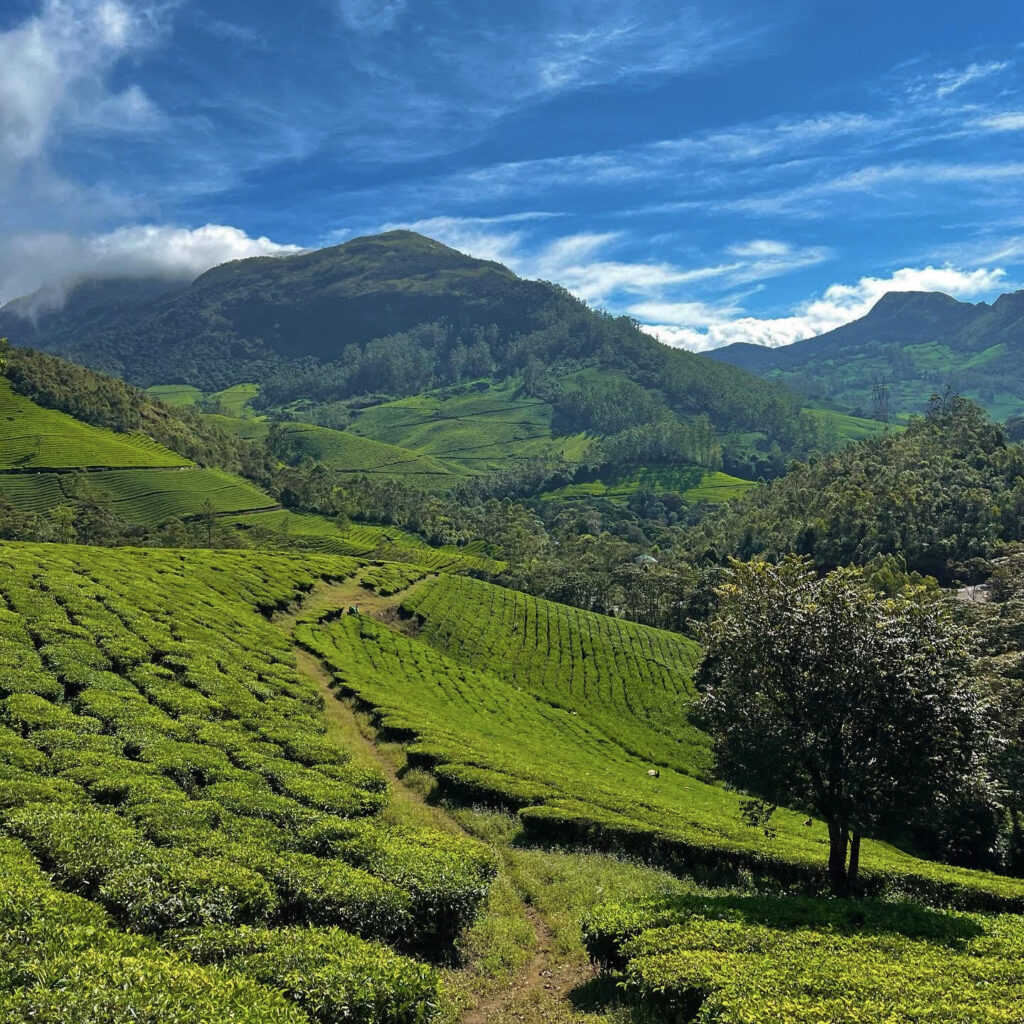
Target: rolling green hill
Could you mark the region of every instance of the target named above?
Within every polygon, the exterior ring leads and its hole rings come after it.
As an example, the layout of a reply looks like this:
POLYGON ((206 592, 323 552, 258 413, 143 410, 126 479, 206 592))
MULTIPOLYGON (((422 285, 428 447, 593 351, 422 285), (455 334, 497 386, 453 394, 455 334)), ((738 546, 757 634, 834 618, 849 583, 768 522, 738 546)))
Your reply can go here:
POLYGON ((888 390, 889 411, 893 415, 922 412, 932 394, 944 392, 948 388, 980 403, 997 419, 1024 414, 1024 375, 1020 358, 1024 325, 1024 291, 1001 296, 993 303, 961 303, 942 293, 888 293, 862 318, 820 336, 775 349, 745 344, 732 345, 711 353, 712 357, 787 383, 813 397, 832 400, 862 416, 873 417, 875 407, 874 387, 881 382, 888 390))
POLYGON ((435 457, 406 448, 361 436, 350 431, 341 431, 305 423, 285 423, 281 425, 277 447, 286 454, 289 462, 298 462, 305 458, 311 458, 332 469, 347 473, 373 475, 396 476, 416 485, 431 488, 445 485, 453 480, 453 470, 446 463, 435 457))
POLYGON ((524 395, 515 384, 492 384, 479 382, 366 408, 358 412, 350 429, 361 435, 449 461, 464 473, 476 474, 500 470, 515 462, 536 458, 560 456, 572 462, 580 461, 589 442, 583 434, 556 437, 551 424, 553 409, 552 404, 524 395))
MULTIPOLYGON (((743 825, 737 794, 700 780, 707 752, 699 734, 686 724, 686 705, 693 695, 689 672, 696 648, 682 637, 515 595, 483 582, 446 580, 418 584, 402 602, 404 613, 415 616, 419 626, 411 636, 364 615, 315 612, 297 626, 295 639, 324 659, 333 670, 338 691, 373 707, 384 736, 408 743, 409 763, 431 769, 442 789, 456 799, 515 808, 525 832, 534 841, 601 845, 692 871, 744 872, 785 885, 816 886, 824 881, 828 838, 822 825, 808 829, 802 815, 780 811, 774 835, 743 825)), ((922 861, 874 840, 862 848, 861 867, 867 888, 880 892, 896 888, 969 907, 1024 911, 1024 881, 922 861)))
POLYGON ((189 460, 157 443, 143 433, 120 434, 83 423, 61 412, 43 408, 14 392, 8 379, 0 377, 0 473, 12 470, 77 469, 92 467, 181 467, 192 465, 189 460))
MULTIPOLYGON (((438 412, 431 397, 423 408, 367 410, 356 418, 360 434, 432 455, 455 453, 468 470, 488 470, 509 443, 528 455, 554 453, 572 443, 545 444, 556 395, 544 393, 547 381, 584 370, 607 372, 635 383, 638 396, 649 391, 668 414, 685 421, 705 413, 720 432, 753 432, 789 450, 800 433, 798 402, 784 389, 702 356, 662 345, 627 318, 614 318, 591 310, 555 284, 520 279, 499 264, 472 258, 413 232, 395 231, 293 256, 244 260, 215 267, 188 285, 143 300, 103 307, 100 288, 84 303, 73 288, 66 306, 35 320, 26 315, 30 300, 17 300, 0 309, 0 334, 120 376, 139 386, 156 386, 173 401, 191 402, 198 387, 208 399, 221 388, 223 411, 234 419, 245 404, 239 381, 259 385, 258 410, 292 409, 303 419, 301 408, 352 403, 353 410, 482 380, 531 379, 522 397, 501 396, 499 388, 458 417, 507 417, 504 430, 494 437, 470 424, 450 439, 420 429, 417 443, 400 439, 404 421, 438 412)), ((567 424, 566 437, 586 429, 567 424)))

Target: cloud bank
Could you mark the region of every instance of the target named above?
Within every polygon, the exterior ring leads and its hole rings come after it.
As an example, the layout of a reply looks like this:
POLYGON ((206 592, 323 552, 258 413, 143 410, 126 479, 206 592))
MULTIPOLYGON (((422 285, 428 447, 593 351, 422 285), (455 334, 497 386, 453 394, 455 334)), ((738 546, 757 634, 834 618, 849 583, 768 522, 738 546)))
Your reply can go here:
POLYGON ((164 277, 189 280, 213 266, 227 261, 262 255, 281 255, 300 251, 298 246, 277 243, 266 237, 251 237, 238 228, 224 225, 209 224, 193 229, 163 225, 123 227, 107 233, 84 237, 58 233, 27 235, 12 239, 0 251, 0 299, 6 300, 33 292, 47 282, 59 286, 47 290, 45 302, 52 307, 60 304, 63 294, 59 283, 81 276, 164 277))
POLYGON ((862 317, 888 292, 941 291, 961 300, 987 297, 1005 287, 1006 272, 1000 268, 982 268, 966 271, 950 267, 928 267, 921 268, 901 268, 888 277, 862 277, 855 285, 833 284, 820 296, 801 304, 791 315, 775 318, 736 316, 736 309, 722 309, 701 305, 690 308, 677 304, 639 303, 629 311, 644 323, 644 329, 667 344, 696 351, 707 351, 738 342, 778 347, 819 335, 862 317))

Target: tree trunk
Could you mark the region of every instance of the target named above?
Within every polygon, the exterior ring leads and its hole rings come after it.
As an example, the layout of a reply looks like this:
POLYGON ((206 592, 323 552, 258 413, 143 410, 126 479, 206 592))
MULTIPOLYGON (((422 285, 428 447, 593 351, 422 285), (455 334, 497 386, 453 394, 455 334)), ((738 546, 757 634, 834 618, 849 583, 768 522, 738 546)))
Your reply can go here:
POLYGON ((854 888, 858 877, 861 839, 860 832, 855 830, 852 835, 850 846, 849 863, 847 872, 848 892, 854 888))
POLYGON ((847 869, 846 865, 849 836, 848 830, 837 823, 830 822, 828 826, 830 842, 828 868, 833 894, 842 897, 847 895, 847 869))

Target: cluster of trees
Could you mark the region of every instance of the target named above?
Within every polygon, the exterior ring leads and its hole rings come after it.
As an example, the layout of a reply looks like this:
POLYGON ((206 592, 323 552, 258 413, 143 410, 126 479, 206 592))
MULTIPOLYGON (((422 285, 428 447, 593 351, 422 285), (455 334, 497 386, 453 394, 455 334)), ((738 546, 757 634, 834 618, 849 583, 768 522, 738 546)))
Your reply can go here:
POLYGON ((911 569, 948 581, 968 570, 971 560, 990 557, 1002 543, 1024 540, 1024 448, 1009 443, 1002 428, 991 421, 979 406, 956 395, 933 398, 924 417, 913 419, 905 431, 882 436, 809 461, 794 463, 785 476, 750 492, 727 509, 688 532, 683 544, 698 561, 718 561, 730 554, 745 560, 759 555, 775 560, 789 553, 808 555, 820 569, 863 563, 880 554, 900 555, 911 569))

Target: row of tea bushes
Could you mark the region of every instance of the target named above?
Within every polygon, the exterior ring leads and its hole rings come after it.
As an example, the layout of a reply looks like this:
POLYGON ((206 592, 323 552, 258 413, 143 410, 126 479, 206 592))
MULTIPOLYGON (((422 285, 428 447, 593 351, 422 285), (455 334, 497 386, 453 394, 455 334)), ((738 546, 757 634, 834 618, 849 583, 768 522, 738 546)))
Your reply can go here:
POLYGON ((819 1024, 826 1021, 884 1024, 907 1021, 947 1024, 1006 1024, 1019 1019, 1024 999, 1024 918, 1015 915, 987 916, 938 911, 914 904, 709 895, 600 906, 593 911, 584 925, 585 942, 593 958, 616 973, 625 997, 659 1021, 710 1024, 819 1024))
MULTIPOLYGON (((442 790, 454 799, 517 810, 527 836, 534 841, 605 849, 728 884, 749 874, 770 884, 810 891, 827 890, 827 833, 821 825, 804 827, 804 816, 780 809, 772 820, 777 832, 769 836, 742 823, 739 795, 664 766, 652 776, 651 759, 638 756, 631 737, 642 733, 653 747, 663 735, 642 712, 631 718, 630 693, 645 684, 628 675, 602 680, 603 693, 625 695, 621 703, 599 703, 593 716, 583 700, 569 706, 560 687, 545 700, 537 676, 530 681, 518 674, 517 662, 531 663, 530 639, 520 640, 521 653, 500 642, 491 661, 483 655, 491 646, 476 637, 500 636, 484 621, 474 626, 473 609, 487 610, 481 599, 446 619, 446 639, 429 642, 430 614, 415 637, 392 629, 368 616, 320 614, 299 622, 294 637, 332 667, 338 692, 371 707, 383 737, 406 743, 409 763, 432 770, 442 790), (472 653, 453 656, 460 646, 472 653), (471 632, 463 639, 461 621, 471 632)), ((860 866, 865 889, 876 894, 894 891, 965 909, 1021 911, 1024 907, 1024 881, 920 860, 881 842, 865 841, 860 866)), ((533 631, 547 650, 563 626, 540 622, 533 631)), ((662 765, 677 757, 678 748, 665 736, 662 765)), ((550 602, 536 602, 536 613, 546 615, 550 602)), ((607 674, 619 672, 609 660, 607 674)))
MULTIPOLYGON (((14 545, 0 548, 0 832, 18 840, 73 905, 93 908, 120 943, 153 935, 152 956, 164 956, 156 942, 211 963, 188 936, 216 934, 221 947, 242 927, 248 952, 225 953, 207 973, 222 979, 238 976, 278 989, 318 956, 326 965, 283 1006, 303 1005, 280 1019, 327 1019, 344 1007, 352 1020, 428 1021, 437 1009, 437 972, 379 943, 419 952, 453 941, 475 915, 496 868, 486 847, 445 834, 392 827, 374 819, 387 803, 387 780, 326 737, 321 694, 297 670, 290 639, 267 619, 323 579, 347 578, 360 566, 355 560, 212 552, 141 551, 14 545)), ((113 984, 114 967, 96 971, 101 985, 113 984)), ((171 984, 174 1021, 184 996, 171 984)), ((237 1019, 210 1012, 204 1019, 237 1019)))

